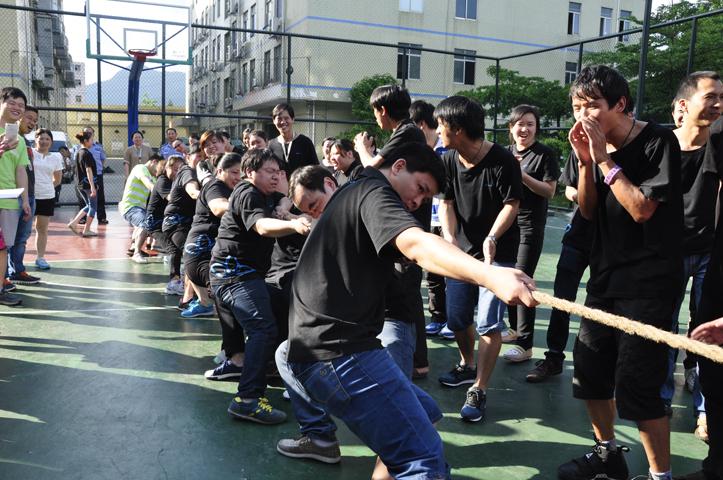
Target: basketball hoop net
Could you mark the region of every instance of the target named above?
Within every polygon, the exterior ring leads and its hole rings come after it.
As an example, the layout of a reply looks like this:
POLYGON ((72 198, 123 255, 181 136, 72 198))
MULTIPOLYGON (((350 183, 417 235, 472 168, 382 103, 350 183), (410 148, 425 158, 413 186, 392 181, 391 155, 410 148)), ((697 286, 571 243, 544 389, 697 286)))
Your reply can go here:
POLYGON ((149 50, 145 49, 132 49, 127 52, 133 56, 135 60, 141 62, 145 62, 146 58, 149 57, 156 56, 157 50, 153 49, 149 50))

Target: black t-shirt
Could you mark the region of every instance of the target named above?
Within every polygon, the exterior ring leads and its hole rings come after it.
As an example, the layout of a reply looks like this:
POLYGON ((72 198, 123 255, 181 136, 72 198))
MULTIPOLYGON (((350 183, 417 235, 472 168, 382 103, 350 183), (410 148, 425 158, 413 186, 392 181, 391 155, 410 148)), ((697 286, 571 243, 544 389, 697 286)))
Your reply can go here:
POLYGON ((271 265, 266 275, 266 282, 277 286, 282 287, 286 281, 290 279, 296 268, 300 254, 306 240, 306 236, 295 233, 284 237, 280 237, 276 239, 271 256, 271 265))
POLYGON ((680 148, 676 137, 670 130, 649 122, 639 134, 626 146, 610 155, 613 161, 622 168, 625 176, 638 187, 645 197, 659 202, 653 216, 645 223, 636 223, 616 198, 609 186, 605 185, 599 169, 594 170, 598 199, 593 226, 593 242, 590 255, 590 278, 586 287, 589 293, 602 298, 674 298, 679 292, 682 275, 682 253, 683 207, 680 168, 680 148))
POLYGON ((196 170, 188 165, 183 165, 179 170, 176 177, 173 182, 167 206, 164 212, 164 216, 177 215, 188 220, 188 224, 195 213, 196 201, 185 190, 186 185, 193 181, 198 182, 196 170))
MULTIPOLYGON (((214 215, 209 206, 210 201, 217 199, 228 199, 232 193, 232 189, 227 186, 223 181, 214 178, 203 186, 196 203, 196 207, 192 225, 186 240, 186 244, 191 244, 198 243, 197 248, 201 250, 211 245, 208 239, 216 239, 221 218, 214 215)), ((209 247, 204 251, 210 251, 209 247)), ((199 250, 198 253, 204 253, 199 250)))
MULTIPOLYGON (((578 207, 576 207, 572 218, 566 229, 562 239, 562 243, 575 249, 588 254, 592 244, 592 228, 590 222, 584 218, 580 212, 578 207)), ((577 189, 579 176, 578 165, 578 160, 571 151, 559 180, 560 184, 577 189)))
POLYGON ((713 243, 715 231, 715 213, 718 189, 721 177, 717 171, 717 167, 712 161, 712 156, 706 155, 706 146, 695 150, 681 152, 681 185, 683 193, 684 215, 683 254, 688 255, 709 253, 713 243))
POLYGON ((269 269, 274 238, 261 236, 252 228, 259 219, 269 218, 282 195, 277 192, 267 197, 250 182, 242 181, 234 189, 229 199, 229 208, 222 218, 212 252, 210 282, 214 285, 230 283, 246 277, 263 278, 269 269))
POLYGON ((89 189, 90 185, 87 173, 86 168, 91 168, 93 178, 92 181, 96 184, 97 170, 95 160, 89 150, 83 147, 84 148, 79 149, 76 155, 76 169, 78 173, 78 186, 82 188, 89 189))
POLYGON ((278 158, 286 162, 285 168, 288 178, 297 168, 308 165, 317 165, 319 162, 314 144, 310 139, 301 133, 294 137, 290 143, 282 144, 278 136, 269 142, 268 147, 274 154, 278 158))
POLYGON ((383 328, 385 291, 392 274, 394 261, 402 256, 392 243, 398 234, 419 224, 403 205, 398 195, 381 172, 373 168, 366 168, 357 180, 340 188, 329 201, 322 216, 312 230, 299 259, 292 288, 288 360, 295 362, 306 362, 329 360, 352 353, 382 348, 377 336, 383 328))
MULTIPOLYGON (((498 215, 506 202, 520 199, 522 195, 521 171, 518 162, 508 150, 494 143, 492 148, 479 163, 468 169, 460 163, 458 151, 450 150, 441 155, 447 177, 447 183, 440 195, 442 200, 452 200, 457 221, 457 229, 455 233, 459 248, 478 259, 483 259, 482 248, 483 241, 488 235, 498 215)), ((497 239, 495 262, 515 262, 520 237, 516 219, 506 232, 497 239)))
MULTIPOLYGON (((543 182, 556 181, 560 175, 560 169, 554 153, 548 146, 536 141, 530 148, 520 151, 513 145, 507 147, 513 155, 522 157, 520 164, 521 169, 535 179, 543 182)), ((542 239, 544 235, 544 229, 546 222, 548 206, 548 199, 535 193, 529 188, 523 184, 522 193, 517 220, 520 231, 521 238, 535 238, 542 239)))
POLYGON ((167 197, 171 190, 172 182, 164 173, 159 175, 149 197, 147 208, 147 221, 146 225, 150 231, 157 231, 161 229, 161 222, 164 216, 164 212, 167 205, 167 197))
POLYGON ((379 150, 378 154, 383 157, 389 157, 394 150, 407 143, 419 143, 426 144, 426 139, 422 130, 415 125, 410 119, 404 119, 397 127, 381 150, 379 150))
POLYGON ((347 170, 343 172, 341 171, 334 171, 333 174, 339 186, 344 184, 357 178, 364 168, 360 160, 354 160, 347 170))

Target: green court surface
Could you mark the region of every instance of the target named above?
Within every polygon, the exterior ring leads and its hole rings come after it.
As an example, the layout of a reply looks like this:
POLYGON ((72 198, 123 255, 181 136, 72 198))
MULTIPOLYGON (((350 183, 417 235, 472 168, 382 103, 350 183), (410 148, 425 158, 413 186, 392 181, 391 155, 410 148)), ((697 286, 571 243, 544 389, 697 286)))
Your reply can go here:
MULTIPOLYGON (((286 458, 275 452, 276 440, 297 434, 297 426, 278 386, 269 390, 270 401, 291 415, 287 423, 272 427, 231 420, 225 411, 235 389, 235 383, 205 381, 203 374, 220 348, 220 330, 217 319, 182 319, 173 307, 179 297, 164 297, 161 289, 166 278, 163 262, 137 265, 123 259, 54 262, 51 272, 42 272, 43 284, 19 289, 25 299, 23 308, 0 307, 0 479, 369 479, 375 456, 342 424, 339 429, 343 458, 339 466, 286 458)), ((457 416, 464 399, 464 389, 443 389, 435 379, 458 360, 453 342, 430 339, 431 376, 417 383, 438 401, 446 417, 438 424, 454 479, 555 479, 557 465, 589 450, 592 435, 582 404, 571 397, 571 354, 566 360, 564 373, 541 385, 526 384, 524 375, 534 362, 513 366, 500 359, 489 390, 487 420, 480 424, 465 424, 457 416)), ((671 436, 674 473, 696 471, 708 448, 693 436, 692 396, 680 388, 674 403, 671 436)), ((566 217, 562 213, 549 219, 545 249, 536 277, 539 288, 550 293, 566 217)), ((647 473, 644 455, 635 427, 630 422, 619 422, 617 442, 631 446, 627 458, 632 475, 647 473)), ((549 308, 539 308, 534 352, 536 360, 542 358, 549 308)), ((677 384, 682 385, 682 365, 678 365, 677 384)), ((574 318, 568 351, 578 322, 574 318)), ((680 318, 687 318, 686 302, 680 318)))

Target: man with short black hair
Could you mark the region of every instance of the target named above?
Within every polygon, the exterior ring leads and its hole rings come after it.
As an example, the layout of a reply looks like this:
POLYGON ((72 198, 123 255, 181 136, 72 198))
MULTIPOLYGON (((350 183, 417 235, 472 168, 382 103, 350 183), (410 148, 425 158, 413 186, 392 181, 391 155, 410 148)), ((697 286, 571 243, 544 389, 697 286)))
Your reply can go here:
MULTIPOLYGON (((377 336, 383 325, 385 288, 393 272, 394 260, 402 255, 426 269, 493 287, 507 301, 535 304, 528 289, 534 282, 521 272, 476 262, 453 246, 422 230, 411 213, 437 192, 445 177, 436 154, 427 145, 409 144, 399 148, 376 169, 368 168, 354 181, 341 188, 327 204, 302 252, 296 272, 297 278, 313 280, 294 282, 290 322, 288 362, 296 380, 293 384, 329 413, 342 419, 357 436, 378 455, 394 478, 449 478, 449 468, 444 458, 441 439, 433 426, 434 420, 422 406, 435 404, 426 393, 412 384, 383 349, 377 336)), ((336 440, 332 432, 325 441, 333 445, 336 440)))
MULTIPOLYGON (((578 202, 581 214, 592 222, 592 243, 586 305, 645 323, 669 331, 682 273, 683 202, 680 177, 680 148, 673 132, 657 125, 632 118, 633 105, 627 81, 616 70, 600 65, 584 67, 571 86, 570 95, 576 123, 569 132, 569 140, 579 165, 578 202)), ((595 436, 595 445, 591 452, 560 466, 557 473, 562 480, 585 478, 628 478, 628 469, 623 454, 626 449, 617 445, 614 432, 615 410, 621 418, 636 422, 649 464, 648 479, 671 480, 669 425, 660 391, 666 376, 668 347, 582 318, 574 349, 573 395, 585 401, 595 436)))

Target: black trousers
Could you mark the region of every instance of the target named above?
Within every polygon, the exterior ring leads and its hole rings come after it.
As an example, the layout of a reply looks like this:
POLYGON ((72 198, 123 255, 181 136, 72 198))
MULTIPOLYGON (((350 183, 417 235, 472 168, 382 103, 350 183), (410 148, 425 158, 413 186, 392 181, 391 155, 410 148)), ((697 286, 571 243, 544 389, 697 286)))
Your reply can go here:
POLYGON ((706 417, 709 440, 709 449, 708 456, 703 461, 703 469, 710 479, 723 480, 723 365, 714 362, 698 356, 701 386, 703 394, 706 400, 706 417))
MULTIPOLYGON (((563 244, 557 267, 554 283, 554 297, 575 301, 580 282, 583 274, 589 263, 589 254, 568 245, 563 244)), ((547 346, 548 350, 545 355, 549 357, 555 357, 561 360, 565 357, 564 353, 569 335, 570 315, 566 312, 554 309, 551 313, 547 334, 547 346)))
MULTIPOLYGON (((434 273, 426 272, 428 291, 428 310, 431 316, 432 322, 442 323, 446 323, 446 289, 445 278, 434 273)), ((430 232, 441 237, 441 227, 432 227, 430 232)), ((417 342, 420 343, 420 333, 423 341, 426 332, 417 330, 417 342)))
POLYGON ((97 195, 98 209, 97 218, 99 221, 103 221, 107 220, 106 205, 104 186, 104 180, 103 182, 104 175, 98 175, 98 188, 97 195))
MULTIPOLYGON (((536 309, 533 307, 527 307, 523 305, 517 306, 508 306, 508 313, 510 325, 513 330, 517 330, 519 336, 515 343, 526 350, 532 348, 533 343, 534 327, 536 316, 536 309)), ((544 236, 536 236, 534 237, 522 238, 518 250, 516 268, 521 270, 531 277, 533 276, 541 254, 544 240, 544 236)))
POLYGON ((161 233, 159 237, 153 237, 161 240, 164 250, 170 257, 169 266, 170 264, 170 271, 169 278, 173 278, 181 275, 180 267, 184 248, 191 224, 179 224, 167 229, 161 233))

